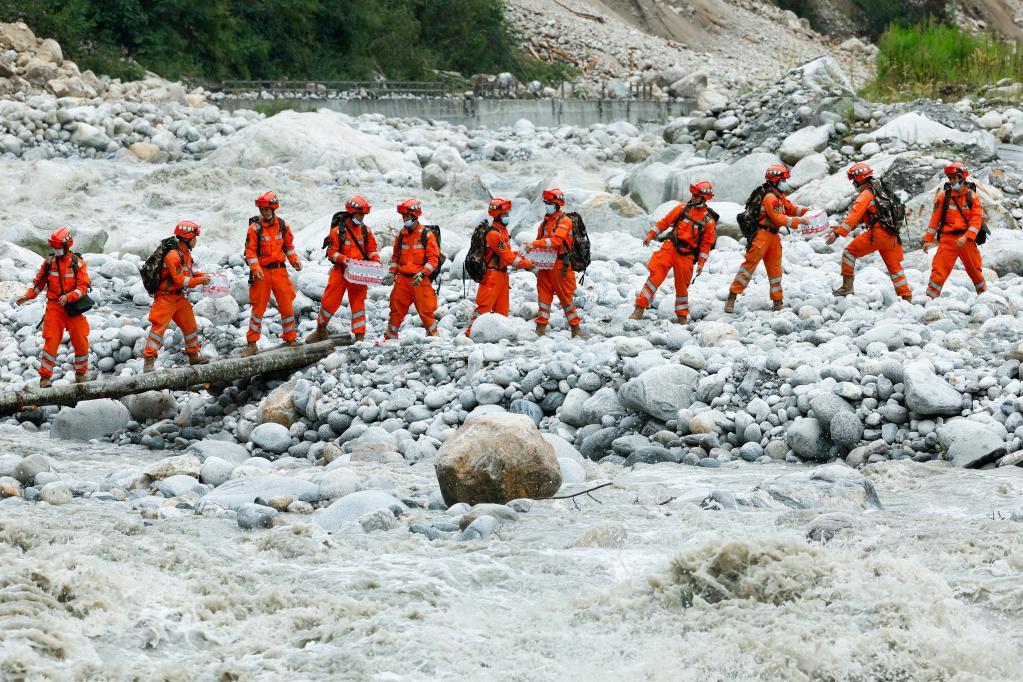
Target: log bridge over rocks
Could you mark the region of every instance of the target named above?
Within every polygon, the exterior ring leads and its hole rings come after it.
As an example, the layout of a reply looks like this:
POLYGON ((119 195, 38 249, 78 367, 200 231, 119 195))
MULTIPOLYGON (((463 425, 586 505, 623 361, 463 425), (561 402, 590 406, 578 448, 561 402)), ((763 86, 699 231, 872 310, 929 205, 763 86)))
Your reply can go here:
POLYGON ((18 392, 11 392, 0 396, 0 417, 48 405, 73 406, 82 401, 104 398, 116 398, 156 390, 201 390, 210 386, 225 385, 237 380, 269 373, 299 369, 313 364, 329 355, 338 347, 351 345, 352 339, 348 336, 336 336, 320 342, 292 347, 281 346, 249 357, 233 357, 204 365, 179 367, 126 377, 106 378, 85 383, 45 388, 34 387, 18 392))

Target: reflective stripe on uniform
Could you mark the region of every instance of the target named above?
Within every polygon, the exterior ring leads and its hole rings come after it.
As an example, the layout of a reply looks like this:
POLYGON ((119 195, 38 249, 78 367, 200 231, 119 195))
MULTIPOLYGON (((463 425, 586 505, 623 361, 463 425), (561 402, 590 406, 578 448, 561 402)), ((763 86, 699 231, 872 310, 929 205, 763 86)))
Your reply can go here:
POLYGON ((427 327, 426 326, 426 331, 427 335, 433 335, 436 331, 438 326, 436 321, 434 321, 434 322, 427 327))
POLYGON ((975 290, 977 294, 983 293, 986 289, 986 281, 982 279, 978 282, 974 284, 975 290))
POLYGON ((753 274, 742 268, 740 268, 735 277, 735 281, 738 282, 744 286, 748 284, 753 274))

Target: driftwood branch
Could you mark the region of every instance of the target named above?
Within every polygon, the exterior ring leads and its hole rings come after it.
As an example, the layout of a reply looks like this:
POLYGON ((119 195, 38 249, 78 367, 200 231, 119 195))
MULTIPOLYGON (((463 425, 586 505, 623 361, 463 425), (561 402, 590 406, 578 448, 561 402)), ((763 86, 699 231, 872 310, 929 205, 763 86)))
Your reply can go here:
POLYGON ((568 495, 557 496, 542 498, 536 498, 539 500, 552 500, 569 499, 588 494, 592 492, 612 485, 614 481, 609 481, 591 488, 568 495))
POLYGON ((292 347, 279 347, 247 358, 230 358, 205 365, 180 367, 128 377, 107 378, 85 383, 45 388, 32 387, 20 392, 12 392, 0 396, 0 415, 6 415, 47 405, 74 405, 81 401, 103 398, 117 398, 154 390, 196 390, 262 374, 297 369, 311 365, 333 352, 336 347, 351 345, 351 337, 344 336, 331 338, 317 343, 292 347))
POLYGON ((601 16, 577 11, 558 1, 559 0, 554 0, 555 4, 561 7, 567 11, 579 17, 595 21, 599 23, 605 23, 605 18, 601 16))

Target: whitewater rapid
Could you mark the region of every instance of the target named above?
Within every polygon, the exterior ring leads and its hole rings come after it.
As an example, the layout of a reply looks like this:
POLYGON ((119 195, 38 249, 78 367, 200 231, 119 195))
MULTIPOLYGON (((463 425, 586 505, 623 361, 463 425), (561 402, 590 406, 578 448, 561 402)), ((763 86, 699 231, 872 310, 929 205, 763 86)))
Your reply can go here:
MULTIPOLYGON (((626 469, 600 465, 613 486, 576 499, 540 502, 486 542, 430 541, 401 527, 387 533, 324 535, 314 531, 310 517, 289 515, 286 525, 259 531, 240 531, 234 521, 184 514, 148 522, 124 503, 76 499, 69 505, 5 504, 0 524, 0 677, 66 679, 432 679, 875 680, 1020 680, 1023 625, 1023 525, 1007 519, 1023 492, 1023 471, 1016 467, 976 471, 904 460, 868 465, 862 471, 875 486, 884 509, 848 512, 854 524, 826 544, 806 541, 807 530, 821 512, 781 508, 753 511, 705 511, 699 504, 710 491, 743 492, 780 475, 810 471, 804 466, 727 463, 717 470, 664 464, 626 469), (572 546, 596 526, 605 546, 572 546)), ((99 483, 110 470, 148 465, 166 454, 140 448, 52 441, 50 453, 68 474, 99 483)), ((353 462, 363 475, 381 475, 406 491, 435 485, 432 465, 398 466, 353 462)), ((39 451, 38 437, 6 428, 0 435, 0 448, 19 455, 39 451)), ((413 510, 407 519, 443 520, 446 511, 413 510)))

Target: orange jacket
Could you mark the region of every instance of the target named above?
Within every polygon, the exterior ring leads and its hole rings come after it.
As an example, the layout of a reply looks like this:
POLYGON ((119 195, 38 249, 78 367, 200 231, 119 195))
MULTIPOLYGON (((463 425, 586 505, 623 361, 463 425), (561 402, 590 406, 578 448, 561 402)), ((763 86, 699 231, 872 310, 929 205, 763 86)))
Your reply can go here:
POLYGON ((161 281, 158 290, 164 292, 181 293, 183 289, 199 286, 202 281, 203 273, 194 270, 193 256, 185 243, 179 241, 178 248, 171 250, 166 254, 161 272, 161 281))
POLYGON ((836 228, 836 232, 843 237, 847 236, 854 229, 863 224, 869 229, 873 227, 876 220, 877 208, 873 191, 869 187, 864 189, 859 193, 846 217, 840 225, 836 228))
POLYGON ((951 194, 944 225, 941 225, 941 216, 946 190, 940 190, 936 196, 933 209, 928 228, 924 236, 924 242, 933 242, 937 236, 937 232, 940 228, 943 236, 950 235, 957 238, 965 234, 969 240, 975 240, 983 222, 983 208, 979 194, 970 190, 964 185, 958 191, 948 190, 951 194), (972 206, 969 198, 967 192, 973 193, 972 206))
POLYGON ((538 228, 537 238, 527 246, 532 249, 547 249, 556 251, 560 255, 568 253, 572 247, 572 221, 560 211, 553 214, 545 216, 538 228))
POLYGON ((326 242, 328 260, 336 266, 341 266, 347 259, 380 261, 377 243, 372 232, 366 225, 356 226, 349 220, 342 221, 339 216, 335 216, 336 221, 332 223, 326 242))
POLYGON ((792 228, 798 225, 794 218, 805 214, 810 209, 794 205, 785 194, 770 192, 765 197, 762 204, 762 209, 759 216, 759 224, 767 226, 770 231, 776 233, 783 227, 792 228))
POLYGON ((533 267, 532 262, 511 248, 510 237, 506 227, 497 223, 492 223, 492 228, 486 232, 486 246, 484 256, 484 261, 489 269, 505 271, 509 266, 518 269, 528 269, 533 267))
POLYGON ((433 273, 438 266, 440 251, 436 238, 417 221, 411 228, 403 228, 395 241, 392 254, 390 272, 413 277, 421 272, 428 276, 433 273))
POLYGON ((60 257, 50 256, 44 261, 25 296, 30 299, 34 299, 45 287, 48 301, 57 301, 61 296, 66 294, 68 303, 75 301, 86 295, 91 283, 84 260, 72 252, 60 257))
POLYGON ((271 220, 265 221, 258 217, 250 220, 246 237, 245 258, 252 272, 256 272, 269 265, 284 264, 286 258, 294 267, 298 267, 298 258, 294 249, 293 236, 290 227, 276 215, 271 220))
POLYGON ((675 226, 675 239, 678 245, 685 249, 698 253, 698 261, 702 265, 707 259, 716 239, 716 219, 709 213, 707 205, 689 207, 686 219, 681 219, 682 214, 686 211, 688 204, 679 203, 666 215, 656 223, 656 228, 649 231, 646 237, 651 241, 657 238, 661 234, 675 226), (701 223, 705 223, 701 239, 699 232, 701 223))

